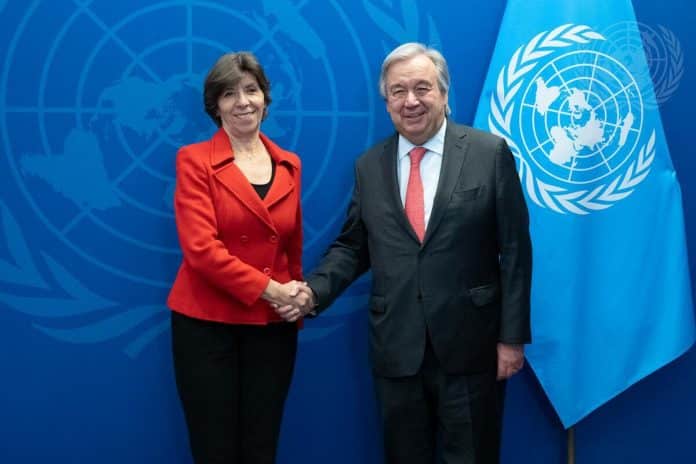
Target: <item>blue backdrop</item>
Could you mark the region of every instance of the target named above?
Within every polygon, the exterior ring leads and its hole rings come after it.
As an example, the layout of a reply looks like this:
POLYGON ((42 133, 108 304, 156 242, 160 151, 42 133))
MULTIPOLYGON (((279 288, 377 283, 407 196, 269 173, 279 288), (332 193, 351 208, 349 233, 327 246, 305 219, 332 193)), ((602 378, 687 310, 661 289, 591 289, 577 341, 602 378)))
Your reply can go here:
MULTIPOLYGON (((0 463, 79 462, 122 463, 190 463, 182 413, 174 390, 165 297, 181 257, 174 228, 172 205, 174 156, 178 146, 207 137, 215 129, 201 107, 202 79, 214 60, 225 51, 245 49, 256 52, 271 78, 274 101, 262 130, 283 146, 300 154, 304 162, 305 264, 310 269, 340 228, 352 183, 352 164, 357 154, 393 130, 376 87, 379 66, 386 52, 401 42, 417 40, 438 46, 448 59, 453 80, 450 96, 454 119, 471 124, 506 2, 476 2, 397 0, 251 0, 244 2, 100 0, 90 1, 0 1, 0 393, 0 463)), ((379 463, 381 445, 367 360, 365 303, 370 279, 361 279, 329 311, 303 329, 297 366, 282 431, 279 463, 379 463)), ((692 351, 600 408, 577 426, 577 458, 583 463, 695 462, 692 418, 695 414, 696 356, 692 351)), ((682 53, 684 74, 660 106, 672 159, 682 184, 688 238, 696 238, 696 165, 688 139, 693 131, 691 113, 696 104, 695 35, 690 1, 634 1, 638 21, 655 31, 662 25, 677 37, 660 56, 669 68, 682 53)), ((502 460, 508 463, 565 463, 565 432, 530 371, 526 370, 509 382, 502 460)), ((691 273, 696 276, 694 245, 690 253, 691 273)), ((645 269, 646 286, 656 270, 645 269)))

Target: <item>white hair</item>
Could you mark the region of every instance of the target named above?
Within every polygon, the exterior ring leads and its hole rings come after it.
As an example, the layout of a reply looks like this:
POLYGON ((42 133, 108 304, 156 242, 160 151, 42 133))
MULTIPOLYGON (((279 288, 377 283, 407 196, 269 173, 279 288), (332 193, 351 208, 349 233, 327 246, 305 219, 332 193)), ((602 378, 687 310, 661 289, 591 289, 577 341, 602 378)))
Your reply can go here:
MULTIPOLYGON (((438 86, 442 94, 447 94, 450 86, 450 78, 447 64, 445 59, 440 52, 423 44, 415 42, 410 42, 399 46, 389 53, 382 63, 381 71, 379 81, 379 90, 383 98, 387 99, 386 75, 390 66, 394 63, 407 60, 419 55, 425 55, 432 61, 437 71, 438 86)), ((445 111, 448 116, 451 111, 448 102, 446 102, 445 111)))

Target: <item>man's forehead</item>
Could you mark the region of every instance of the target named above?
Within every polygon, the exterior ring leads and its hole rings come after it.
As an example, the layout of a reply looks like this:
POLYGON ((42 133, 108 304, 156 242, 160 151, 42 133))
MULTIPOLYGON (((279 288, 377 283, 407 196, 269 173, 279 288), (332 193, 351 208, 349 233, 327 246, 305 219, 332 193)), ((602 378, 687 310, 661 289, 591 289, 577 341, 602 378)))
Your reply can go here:
POLYGON ((429 81, 436 77, 437 71, 433 63, 425 56, 417 56, 410 59, 396 62, 391 65, 387 71, 386 76, 387 80, 405 79, 429 81))

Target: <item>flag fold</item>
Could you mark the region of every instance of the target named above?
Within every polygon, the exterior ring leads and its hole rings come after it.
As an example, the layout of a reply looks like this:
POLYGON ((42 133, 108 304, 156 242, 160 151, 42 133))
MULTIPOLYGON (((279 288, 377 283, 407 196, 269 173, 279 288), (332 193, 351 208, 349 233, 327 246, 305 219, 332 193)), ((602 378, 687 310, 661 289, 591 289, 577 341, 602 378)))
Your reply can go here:
POLYGON ((527 358, 565 427, 569 427, 637 381, 684 353, 694 341, 694 320, 680 190, 668 150, 639 30, 630 1, 509 0, 477 111, 474 125, 506 138, 515 157, 530 211, 534 259, 532 302, 533 343, 527 347, 527 358))

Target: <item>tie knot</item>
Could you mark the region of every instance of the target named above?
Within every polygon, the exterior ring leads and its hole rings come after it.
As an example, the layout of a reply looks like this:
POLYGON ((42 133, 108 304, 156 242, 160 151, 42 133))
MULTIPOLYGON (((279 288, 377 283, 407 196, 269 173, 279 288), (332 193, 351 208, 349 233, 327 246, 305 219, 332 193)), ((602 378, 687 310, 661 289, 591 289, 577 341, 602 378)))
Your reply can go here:
POLYGON ((409 153, 411 164, 419 164, 427 151, 427 149, 423 147, 414 147, 409 153))

